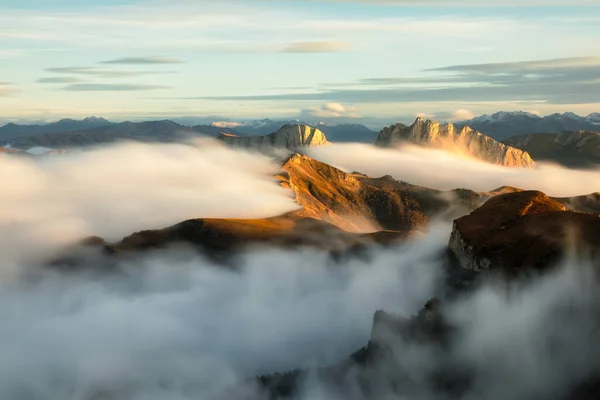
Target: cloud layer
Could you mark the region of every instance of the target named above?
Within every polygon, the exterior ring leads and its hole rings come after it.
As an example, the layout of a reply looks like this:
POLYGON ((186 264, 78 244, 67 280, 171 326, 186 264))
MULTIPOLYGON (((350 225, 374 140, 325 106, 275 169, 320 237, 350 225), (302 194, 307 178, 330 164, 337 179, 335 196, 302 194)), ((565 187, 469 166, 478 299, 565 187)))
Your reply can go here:
POLYGON ((190 218, 227 217, 269 217, 297 208, 290 193, 279 187, 271 177, 280 168, 261 156, 234 151, 210 140, 203 140, 194 145, 172 144, 161 145, 129 143, 78 153, 34 159, 24 159, 16 157, 0 157, 0 177, 5 184, 0 190, 0 228, 11 233, 1 241, 0 248, 8 265, 11 255, 35 256, 38 249, 42 252, 93 235, 115 240, 139 230, 163 228, 190 218), (23 252, 23 246, 28 246, 31 241, 32 252, 23 252))
POLYGON ((390 175, 396 179, 423 186, 444 190, 451 190, 457 188, 465 188, 477 191, 489 191, 502 186, 513 186, 528 190, 540 190, 551 196, 577 196, 600 191, 600 171, 591 170, 573 170, 551 165, 541 165, 534 169, 509 168, 498 166, 444 151, 419 147, 405 146, 398 149, 385 149, 363 144, 335 144, 327 147, 309 149, 309 154, 315 158, 348 171, 358 171, 374 177, 390 175))

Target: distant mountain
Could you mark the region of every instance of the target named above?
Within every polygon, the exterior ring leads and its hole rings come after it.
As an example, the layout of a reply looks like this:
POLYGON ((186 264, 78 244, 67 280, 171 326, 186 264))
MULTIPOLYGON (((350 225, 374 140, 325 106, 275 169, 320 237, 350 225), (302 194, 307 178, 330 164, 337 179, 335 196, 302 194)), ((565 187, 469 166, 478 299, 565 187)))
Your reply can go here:
POLYGON ((593 114, 589 114, 586 118, 596 125, 600 125, 600 113, 591 113, 593 114))
POLYGON ((56 122, 44 125, 21 125, 10 123, 0 128, 0 141, 7 141, 18 137, 31 136, 59 132, 67 132, 83 130, 113 125, 113 123, 103 118, 93 117, 89 117, 82 120, 66 119, 62 119, 56 122))
POLYGON ((305 123, 298 120, 273 120, 266 118, 268 119, 264 119, 244 122, 246 123, 235 128, 240 133, 250 136, 263 135, 267 135, 277 131, 282 127, 286 125, 309 125, 305 123))
POLYGON ((214 132, 208 128, 201 126, 192 128, 181 125, 169 120, 132 123, 134 122, 125 122, 81 130, 56 132, 17 138, 9 142, 15 149, 28 149, 36 147, 53 148, 64 148, 88 146, 113 142, 121 140, 129 140, 145 142, 176 142, 195 135, 214 136, 214 132))
MULTIPOLYGON (((349 142, 372 143, 376 140, 377 133, 363 125, 359 124, 344 124, 314 123, 309 123, 296 120, 280 120, 262 119, 260 120, 249 121, 231 128, 241 133, 249 136, 266 135, 279 130, 282 126, 289 125, 307 125, 320 130, 327 135, 329 141, 334 142, 349 142)), ((219 123, 213 123, 214 126, 219 123)))
POLYGON ((593 131, 599 129, 597 125, 591 119, 568 112, 563 114, 554 114, 542 117, 526 112, 498 112, 491 115, 485 115, 469 120, 456 123, 459 126, 468 126, 497 140, 504 140, 513 136, 527 134, 544 132, 549 133, 559 133, 565 131, 575 131, 582 130, 593 131))
POLYGON ((222 133, 219 137, 219 139, 235 148, 240 148, 270 153, 274 149, 283 149, 295 152, 303 148, 322 146, 330 144, 323 132, 307 125, 294 124, 294 125, 289 124, 282 127, 275 132, 267 135, 242 137, 227 133, 222 133))
POLYGON ((377 137, 377 132, 373 131, 365 126, 360 124, 346 124, 332 125, 320 123, 314 126, 327 135, 328 140, 332 142, 350 142, 367 143, 371 144, 374 143, 377 137))
POLYGON ((577 131, 575 132, 551 133, 540 133, 516 136, 506 139, 503 143, 517 148, 527 152, 535 159, 539 161, 543 160, 558 163, 568 167, 579 168, 600 167, 600 133, 596 132, 577 131))
POLYGON ((419 118, 409 127, 399 124, 383 129, 377 138, 376 145, 384 147, 394 147, 399 144, 404 143, 416 144, 420 146, 465 152, 477 158, 491 163, 508 167, 523 167, 530 168, 534 167, 535 163, 527 152, 505 145, 466 126, 457 127, 452 124, 442 124, 434 121, 419 118))

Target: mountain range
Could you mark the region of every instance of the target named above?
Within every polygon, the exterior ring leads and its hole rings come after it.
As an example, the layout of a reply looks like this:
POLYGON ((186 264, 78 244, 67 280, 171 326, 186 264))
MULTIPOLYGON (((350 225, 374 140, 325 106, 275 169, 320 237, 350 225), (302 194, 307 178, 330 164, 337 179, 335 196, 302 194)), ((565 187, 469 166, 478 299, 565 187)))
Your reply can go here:
POLYGON ((513 136, 526 134, 539 133, 560 133, 566 131, 596 131, 600 130, 600 118, 598 113, 588 115, 586 118, 570 112, 560 114, 557 113, 542 117, 528 112, 498 112, 490 115, 486 114, 472 119, 458 122, 457 125, 462 126, 468 126, 493 138, 501 141, 513 136))
POLYGON ((293 152, 298 151, 300 147, 334 143, 354 142, 391 147, 403 142, 440 148, 452 148, 492 163, 503 165, 533 167, 534 160, 551 162, 577 168, 594 168, 600 164, 600 114, 591 114, 587 117, 581 117, 572 113, 554 114, 543 118, 530 113, 520 112, 499 112, 454 124, 445 124, 419 118, 409 127, 403 124, 396 124, 381 130, 378 134, 361 124, 348 124, 332 125, 321 123, 310 125, 295 121, 258 120, 247 123, 235 122, 213 122, 209 124, 190 126, 182 125, 169 120, 113 123, 102 118, 90 117, 79 121, 68 119, 45 125, 24 125, 8 124, 0 128, 0 140, 5 140, 6 146, 19 154, 25 151, 34 154, 126 140, 161 143, 182 141, 195 136, 218 138, 235 146, 248 147, 242 143, 255 148, 281 147, 293 152), (286 126, 295 126, 318 134, 305 143, 306 138, 281 134, 286 126))

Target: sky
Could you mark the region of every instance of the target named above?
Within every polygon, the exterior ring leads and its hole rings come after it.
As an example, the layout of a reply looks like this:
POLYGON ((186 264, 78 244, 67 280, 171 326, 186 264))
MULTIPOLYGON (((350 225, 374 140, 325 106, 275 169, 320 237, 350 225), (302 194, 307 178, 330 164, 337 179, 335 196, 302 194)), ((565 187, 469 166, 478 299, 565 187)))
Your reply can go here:
POLYGON ((583 115, 600 111, 600 2, 593 0, 532 0, 527 2, 508 0, 312 0, 105 0, 101 2, 70 0, 2 0, 0 7, 0 121, 49 121, 65 117, 80 118, 92 115, 118 120, 158 119, 191 116, 214 116, 218 119, 293 118, 346 122, 383 120, 404 122, 421 115, 448 120, 461 120, 485 113, 522 110, 542 114, 571 111, 583 115))

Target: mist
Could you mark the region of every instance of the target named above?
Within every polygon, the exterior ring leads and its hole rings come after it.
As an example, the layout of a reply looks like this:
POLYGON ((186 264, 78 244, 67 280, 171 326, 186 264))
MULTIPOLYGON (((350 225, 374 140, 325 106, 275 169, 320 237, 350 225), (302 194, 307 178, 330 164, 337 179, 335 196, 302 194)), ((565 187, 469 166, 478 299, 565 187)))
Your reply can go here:
POLYGON ((450 190, 458 188, 464 188, 476 191, 490 191, 502 186, 512 186, 528 190, 539 190, 551 196, 566 197, 582 195, 600 191, 600 170, 579 170, 569 169, 555 165, 539 163, 535 169, 509 168, 483 162, 467 156, 440 150, 407 145, 396 149, 379 148, 371 145, 359 144, 333 144, 333 145, 308 149, 308 154, 312 157, 348 172, 359 172, 374 177, 390 175, 396 179, 419 185, 441 190, 450 190))
POLYGON ((374 311, 383 307, 408 314, 419 308, 433 293, 440 271, 434 255, 444 247, 450 226, 437 226, 424 237, 393 249, 373 249, 371 261, 350 260, 342 264, 334 264, 326 252, 262 250, 251 251, 241 258, 239 271, 223 269, 192 253, 156 252, 120 265, 118 274, 100 277, 83 274, 65 275, 43 270, 38 280, 14 279, 0 282, 0 355, 0 398, 21 399, 45 398, 50 400, 91 399, 102 396, 120 399, 196 399, 214 395, 251 376, 303 367, 322 366, 342 359, 368 342, 374 311))
POLYGON ((192 218, 260 218, 278 215, 298 208, 290 191, 281 188, 273 177, 281 167, 264 156, 233 150, 213 140, 207 139, 184 144, 158 144, 124 143, 96 148, 89 151, 37 158, 0 157, 0 178, 3 184, 0 190, 0 228, 4 233, 0 246, 5 259, 45 252, 91 235, 101 236, 107 240, 116 240, 140 229, 158 229, 192 218))

